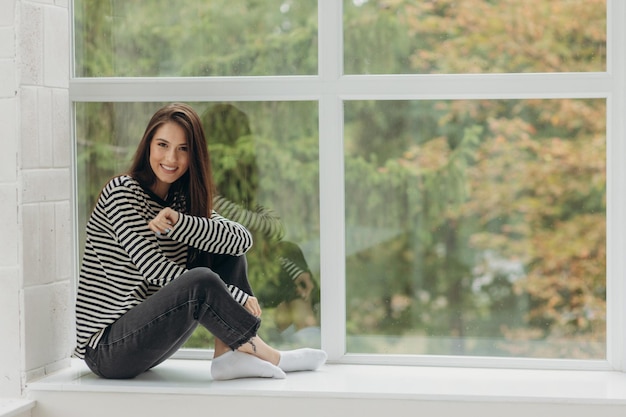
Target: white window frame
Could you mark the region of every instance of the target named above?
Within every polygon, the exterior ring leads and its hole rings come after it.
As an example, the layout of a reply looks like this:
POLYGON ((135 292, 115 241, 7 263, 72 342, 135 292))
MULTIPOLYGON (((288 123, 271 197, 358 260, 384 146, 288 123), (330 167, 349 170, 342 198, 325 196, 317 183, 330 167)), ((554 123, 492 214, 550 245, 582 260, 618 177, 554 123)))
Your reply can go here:
MULTIPOLYGON (((626 2, 619 0, 607 0, 607 72, 577 73, 435 75, 343 75, 342 24, 342 2, 337 0, 319 0, 318 12, 319 30, 319 72, 317 76, 153 78, 70 78, 69 91, 71 103, 81 102, 246 101, 319 101, 319 128, 320 182, 321 312, 322 348, 329 353, 329 362, 341 363, 560 369, 626 370, 626 201, 626 54, 626 2), (346 323, 344 190, 343 185, 343 101, 353 100, 524 99, 525 98, 604 98, 607 102, 607 360, 566 360, 416 355, 374 355, 346 353, 346 323)), ((207 351, 189 351, 185 356, 206 357, 207 351)), ((78 253, 77 230, 74 230, 74 252, 78 253)), ((76 207, 76 172, 74 172, 73 196, 76 207)), ((78 224, 74 208, 74 228, 78 224)))

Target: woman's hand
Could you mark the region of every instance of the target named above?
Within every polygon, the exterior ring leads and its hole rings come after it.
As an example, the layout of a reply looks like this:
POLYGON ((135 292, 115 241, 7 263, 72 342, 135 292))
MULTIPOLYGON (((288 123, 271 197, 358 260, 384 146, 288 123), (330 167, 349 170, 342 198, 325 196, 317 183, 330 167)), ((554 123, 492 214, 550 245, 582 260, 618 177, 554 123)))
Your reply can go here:
POLYGON ((155 218, 151 220, 148 224, 149 228, 157 234, 165 234, 169 233, 174 225, 178 222, 179 218, 179 213, 176 211, 168 207, 166 207, 159 212, 155 218))
POLYGON ((249 296, 244 306, 244 308, 250 312, 250 313, 256 317, 260 317, 261 315, 261 309, 259 304, 257 298, 253 296, 249 296))

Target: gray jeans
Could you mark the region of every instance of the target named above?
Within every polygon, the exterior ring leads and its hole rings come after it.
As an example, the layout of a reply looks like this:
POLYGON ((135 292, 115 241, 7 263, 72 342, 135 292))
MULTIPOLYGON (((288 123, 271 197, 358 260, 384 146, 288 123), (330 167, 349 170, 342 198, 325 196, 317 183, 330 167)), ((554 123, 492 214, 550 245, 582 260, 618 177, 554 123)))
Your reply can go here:
POLYGON ((252 295, 247 276, 247 262, 245 256, 214 255, 203 253, 191 269, 165 286, 106 328, 104 335, 95 349, 87 348, 85 362, 94 373, 105 378, 119 379, 132 378, 159 364, 175 353, 191 335, 199 323, 234 350, 255 335, 260 325, 260 319, 254 316, 233 299, 225 284, 232 284, 252 295))

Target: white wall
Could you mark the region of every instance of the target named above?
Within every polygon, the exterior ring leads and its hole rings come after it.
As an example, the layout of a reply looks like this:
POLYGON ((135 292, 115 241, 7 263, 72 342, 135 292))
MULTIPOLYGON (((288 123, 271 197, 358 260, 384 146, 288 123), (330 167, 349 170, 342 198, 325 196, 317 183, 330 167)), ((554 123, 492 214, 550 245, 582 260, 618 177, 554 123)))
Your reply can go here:
POLYGON ((67 364, 72 347, 73 319, 70 306, 73 257, 71 235, 72 231, 70 197, 71 159, 69 112, 69 0, 0 0, 0 135, 0 212, 2 235, 0 242, 0 371, 0 397, 20 397, 26 381, 67 364))

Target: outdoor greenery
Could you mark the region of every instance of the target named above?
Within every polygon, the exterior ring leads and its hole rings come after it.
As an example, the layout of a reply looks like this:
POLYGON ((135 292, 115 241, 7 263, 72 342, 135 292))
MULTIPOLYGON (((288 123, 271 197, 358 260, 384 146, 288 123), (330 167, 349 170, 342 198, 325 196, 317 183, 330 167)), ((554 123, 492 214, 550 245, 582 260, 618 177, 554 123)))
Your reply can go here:
MULTIPOLYGON (((346 278, 348 348, 349 352, 512 356, 548 358, 605 358, 606 342, 606 101, 602 98, 556 98, 544 99, 345 101, 346 278)), ((344 0, 344 68, 350 74, 524 73, 605 71, 606 62, 606 4, 600 0, 463 0, 344 0)), ((170 2, 75 0, 77 76, 139 76, 313 75, 317 73, 317 6, 315 0, 190 1, 175 9, 170 2)), ((283 221, 286 233, 281 239, 296 243, 302 249, 314 277, 319 283, 319 170, 317 102, 254 102, 229 104, 236 110, 221 126, 207 129, 213 167, 220 192, 250 210, 260 206, 283 221)), ((163 103, 80 103, 76 104, 80 216, 81 228, 103 184, 113 175, 124 171, 150 115, 163 103)), ((251 279, 260 294, 277 281, 276 239, 257 234, 249 258, 251 279)), ((276 344, 287 344, 276 305, 266 308, 263 336, 276 344)), ((209 346, 209 335, 199 330, 188 346, 209 346)), ((218 103, 191 103, 203 116, 212 113, 218 103)))

